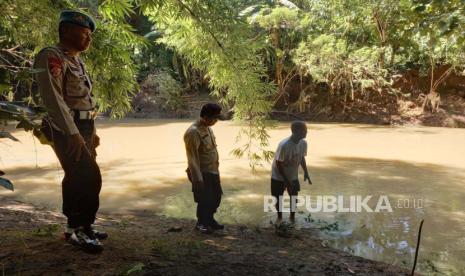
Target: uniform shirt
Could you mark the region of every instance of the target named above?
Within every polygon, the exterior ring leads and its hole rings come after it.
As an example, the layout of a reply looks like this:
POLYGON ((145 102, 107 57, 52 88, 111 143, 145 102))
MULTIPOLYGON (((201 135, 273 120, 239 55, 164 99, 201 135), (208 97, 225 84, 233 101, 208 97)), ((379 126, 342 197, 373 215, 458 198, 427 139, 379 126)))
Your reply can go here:
POLYGON ((292 141, 290 136, 279 143, 278 148, 277 148, 272 166, 272 178, 279 181, 285 181, 278 169, 276 160, 277 161, 283 162, 284 173, 289 181, 298 180, 298 169, 300 165, 302 160, 307 154, 307 142, 302 139, 297 144, 292 141))
POLYGON ((188 163, 188 168, 194 182, 203 181, 202 173, 204 172, 208 173, 219 174, 219 159, 216 142, 216 139, 211 129, 201 124, 199 119, 188 128, 184 135, 184 139, 188 163))
POLYGON ((85 69, 81 59, 77 56, 73 57, 67 54, 66 50, 60 46, 55 47, 47 47, 40 51, 35 60, 33 68, 41 70, 35 76, 35 78, 42 101, 47 110, 49 116, 54 127, 68 135, 79 133, 74 121, 71 110, 91 110, 96 106, 91 96, 92 86, 90 79, 85 69))

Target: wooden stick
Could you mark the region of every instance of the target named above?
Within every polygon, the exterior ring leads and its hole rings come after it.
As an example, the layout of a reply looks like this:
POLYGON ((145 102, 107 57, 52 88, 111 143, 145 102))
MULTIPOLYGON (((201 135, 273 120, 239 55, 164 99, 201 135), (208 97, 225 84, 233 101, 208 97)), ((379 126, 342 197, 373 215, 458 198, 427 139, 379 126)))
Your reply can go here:
POLYGON ((413 266, 411 274, 411 276, 414 276, 416 266, 417 262, 418 253, 419 251, 420 243, 422 228, 424 221, 424 219, 423 219, 420 224, 418 237, 417 242, 416 250, 415 253, 415 257, 413 266))

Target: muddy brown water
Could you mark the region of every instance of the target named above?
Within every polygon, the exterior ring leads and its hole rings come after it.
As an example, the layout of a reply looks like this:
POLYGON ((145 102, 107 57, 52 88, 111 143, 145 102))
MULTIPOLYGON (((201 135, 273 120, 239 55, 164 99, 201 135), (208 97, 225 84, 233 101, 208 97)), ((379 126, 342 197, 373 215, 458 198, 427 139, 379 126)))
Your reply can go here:
MULTIPOLYGON (((318 195, 343 196, 347 207, 351 196, 372 196, 369 206, 373 208, 381 195, 388 198, 392 212, 314 212, 309 219, 305 206, 299 208, 297 227, 321 228, 320 235, 333 246, 360 256, 408 267, 412 265, 420 220, 425 219, 422 237, 418 270, 425 273, 436 272, 440 274, 465 275, 465 130, 423 127, 392 127, 350 124, 308 124, 309 131, 307 139, 309 146, 307 162, 314 185, 304 184, 301 178, 301 195, 308 196, 315 201, 318 195)), ((98 150, 98 158, 104 182, 101 197, 101 211, 106 212, 123 212, 142 209, 182 218, 195 219, 195 209, 189 185, 184 174, 186 162, 182 136, 191 121, 175 120, 128 119, 119 121, 100 120, 97 125, 102 144, 98 150)), ((236 147, 235 138, 241 126, 231 122, 220 122, 214 127, 221 158, 221 173, 224 192, 223 202, 218 214, 219 220, 228 223, 240 223, 269 226, 275 214, 263 212, 264 196, 269 194, 270 164, 252 174, 245 159, 236 159, 228 153, 236 147)), ((20 143, 2 140, 0 144, 0 167, 15 184, 15 192, 0 190, 0 197, 10 197, 60 210, 61 200, 60 182, 63 174, 50 148, 39 144, 28 133, 14 132, 20 143)), ((274 150, 279 141, 289 136, 288 124, 283 123, 271 131, 270 149, 274 150)))

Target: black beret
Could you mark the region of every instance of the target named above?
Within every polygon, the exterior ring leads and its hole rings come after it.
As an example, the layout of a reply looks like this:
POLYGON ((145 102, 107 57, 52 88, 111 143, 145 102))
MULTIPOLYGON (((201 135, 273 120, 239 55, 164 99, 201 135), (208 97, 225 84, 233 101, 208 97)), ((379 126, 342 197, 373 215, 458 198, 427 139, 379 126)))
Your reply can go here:
POLYGON ((84 27, 88 28, 93 32, 94 32, 96 25, 94 20, 88 15, 84 13, 77 11, 69 10, 65 10, 60 13, 60 16, 59 23, 66 22, 75 24, 84 27))

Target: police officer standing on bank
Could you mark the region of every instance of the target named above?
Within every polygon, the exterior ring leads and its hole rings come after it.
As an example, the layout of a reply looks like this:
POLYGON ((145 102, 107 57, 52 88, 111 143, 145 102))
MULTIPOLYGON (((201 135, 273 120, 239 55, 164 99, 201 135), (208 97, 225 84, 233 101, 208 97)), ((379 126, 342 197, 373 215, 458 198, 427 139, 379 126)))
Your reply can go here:
POLYGON ((221 230, 225 228, 214 219, 214 214, 221 203, 222 190, 220 182, 219 167, 219 159, 215 137, 210 127, 216 124, 219 119, 223 119, 221 112, 222 108, 218 105, 213 103, 208 103, 202 107, 199 119, 192 124, 187 130, 184 135, 184 139, 188 163, 188 169, 186 170, 188 177, 192 184, 192 191, 194 196, 194 200, 197 204, 197 222, 196 229, 202 233, 210 233, 214 230, 221 230))
POLYGON ((81 246, 87 251, 95 253, 104 250, 100 240, 107 237, 106 233, 99 232, 92 228, 99 206, 99 195, 102 183, 100 170, 96 160, 96 153, 95 149, 99 144, 99 138, 96 134, 94 123, 95 115, 95 103, 92 97, 92 83, 79 55, 88 49, 92 40, 91 36, 95 28, 95 23, 91 17, 83 13, 75 11, 64 11, 60 14, 59 27, 59 43, 55 46, 42 49, 37 56, 34 63, 34 68, 41 71, 35 75, 35 79, 43 105, 47 108, 48 116, 44 119, 42 131, 51 143, 64 171, 64 178, 62 182, 63 212, 68 220, 65 232, 65 238, 74 244, 81 246))

